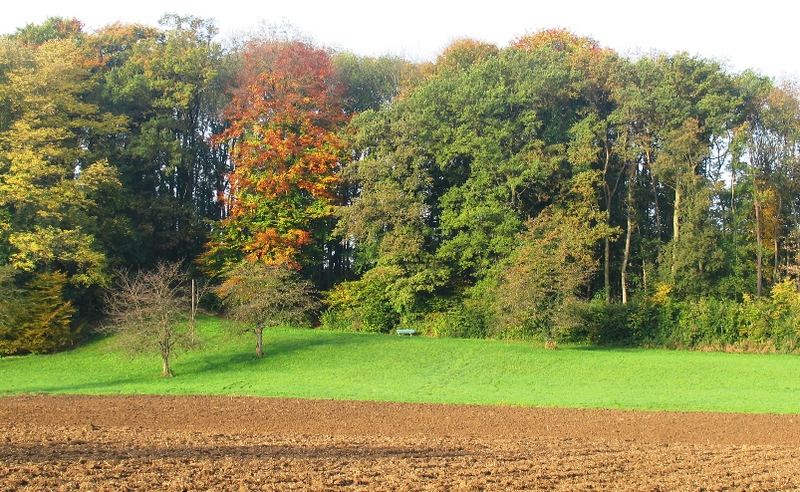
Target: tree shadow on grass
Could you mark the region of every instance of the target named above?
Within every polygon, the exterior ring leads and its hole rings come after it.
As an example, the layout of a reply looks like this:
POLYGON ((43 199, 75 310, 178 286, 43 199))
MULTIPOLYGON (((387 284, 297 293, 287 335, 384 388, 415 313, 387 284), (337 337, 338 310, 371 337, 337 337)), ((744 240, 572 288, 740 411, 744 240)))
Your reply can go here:
POLYGON ((630 353, 641 352, 647 349, 638 346, 627 344, 598 344, 596 345, 569 345, 559 349, 570 351, 602 352, 615 352, 630 353))
MULTIPOLYGON (((5 394, 26 394, 47 393, 100 393, 112 390, 120 391, 122 385, 151 382, 155 379, 154 377, 140 376, 135 377, 117 378, 112 380, 98 381, 90 381, 79 383, 59 385, 48 384, 46 385, 32 385, 15 389, 12 393, 10 392, 5 394)), ((158 374, 154 371, 154 375, 158 374)))
MULTIPOLYGON (((192 376, 252 369, 293 359, 299 353, 314 348, 328 346, 341 346, 362 344, 368 341, 367 337, 335 336, 312 336, 312 337, 266 340, 264 357, 260 359, 255 356, 253 338, 251 346, 243 345, 235 352, 214 353, 208 354, 186 352, 181 354, 172 361, 176 383, 180 382, 183 376, 192 376)), ((151 386, 169 381, 158 377, 158 366, 154 364, 152 373, 119 378, 72 383, 68 382, 69 377, 64 376, 65 384, 33 384, 1 392, 0 394, 64 393, 130 393, 136 391, 124 390, 124 386, 141 384, 151 386)), ((173 385, 153 388, 169 391, 173 385)))
POLYGON ((340 336, 315 336, 299 339, 285 339, 271 340, 267 338, 264 345, 264 354, 262 358, 258 358, 255 354, 255 337, 250 345, 244 345, 235 353, 228 352, 205 355, 187 363, 183 367, 185 371, 194 374, 234 371, 272 364, 293 359, 300 353, 312 349, 322 347, 341 347, 355 345, 361 345, 369 341, 366 337, 340 336))

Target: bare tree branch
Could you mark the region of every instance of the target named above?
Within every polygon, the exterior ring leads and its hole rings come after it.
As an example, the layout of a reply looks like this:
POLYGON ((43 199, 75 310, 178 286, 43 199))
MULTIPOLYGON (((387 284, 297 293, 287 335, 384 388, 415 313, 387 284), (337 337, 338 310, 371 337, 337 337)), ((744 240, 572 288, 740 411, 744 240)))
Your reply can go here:
POLYGON ((106 311, 110 323, 104 327, 104 331, 119 333, 121 342, 125 348, 134 353, 144 353, 158 350, 162 358, 162 376, 171 378, 170 358, 176 348, 190 345, 191 341, 185 332, 182 322, 186 320, 187 310, 187 276, 183 271, 180 263, 171 263, 161 262, 151 271, 140 271, 135 273, 124 271, 118 273, 115 287, 106 296, 106 311))

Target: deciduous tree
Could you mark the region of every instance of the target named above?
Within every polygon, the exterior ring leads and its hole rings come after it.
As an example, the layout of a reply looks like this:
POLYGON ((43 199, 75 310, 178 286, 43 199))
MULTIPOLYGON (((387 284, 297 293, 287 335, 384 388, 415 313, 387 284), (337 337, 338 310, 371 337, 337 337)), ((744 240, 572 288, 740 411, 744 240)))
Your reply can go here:
POLYGON ((296 272, 284 265, 243 262, 230 269, 226 274, 225 281, 216 289, 223 302, 230 317, 242 323, 245 330, 256 335, 256 356, 263 357, 263 333, 265 328, 289 324, 307 324, 319 307, 316 291, 310 282, 300 277, 296 272))
POLYGON ((334 69, 329 56, 325 51, 301 42, 261 42, 248 45, 244 53, 244 63, 232 101, 225 114, 229 126, 213 139, 219 144, 229 142, 234 169, 230 176, 229 200, 231 215, 222 222, 219 233, 210 243, 207 257, 218 264, 231 263, 244 259, 272 264, 288 264, 297 269, 310 249, 320 246, 322 232, 316 227, 331 216, 338 180, 337 176, 344 143, 334 132, 347 119, 342 109, 341 92, 335 82, 334 69))
POLYGON ((597 244, 605 238, 615 238, 619 230, 608 226, 607 221, 596 200, 595 190, 601 178, 597 171, 586 171, 573 178, 571 192, 555 204, 548 207, 528 223, 526 230, 520 236, 520 245, 510 257, 508 266, 503 269, 495 293, 497 322, 511 332, 536 332, 544 334, 550 346, 554 344, 558 326, 564 326, 570 303, 578 298, 600 266, 594 252, 597 244))
POLYGON ((104 331, 119 333, 119 343, 127 350, 133 353, 159 353, 162 361, 162 377, 173 377, 170 361, 176 349, 191 346, 193 342, 188 331, 187 315, 189 310, 189 296, 187 288, 187 278, 180 263, 170 263, 160 262, 153 269, 135 272, 123 271, 117 275, 116 284, 108 292, 105 304, 109 321, 104 331))

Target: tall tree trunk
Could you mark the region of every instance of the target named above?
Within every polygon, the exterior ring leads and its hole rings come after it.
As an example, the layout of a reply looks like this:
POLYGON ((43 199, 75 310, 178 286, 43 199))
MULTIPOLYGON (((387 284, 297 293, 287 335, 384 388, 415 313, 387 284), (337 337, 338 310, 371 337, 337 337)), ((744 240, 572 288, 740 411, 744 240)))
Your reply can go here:
POLYGON ((756 248, 756 295, 761 297, 763 288, 763 269, 762 246, 761 221, 761 209, 757 187, 754 186, 754 203, 755 225, 755 231, 757 247, 756 248))
POLYGON ((605 297, 605 302, 610 304, 611 300, 611 289, 610 260, 610 242, 607 236, 604 240, 604 275, 605 297))
MULTIPOLYGON (((610 269, 610 242, 607 236, 604 240, 604 259, 603 263, 604 273, 604 281, 605 301, 607 304, 611 302, 610 269)), ((603 182, 606 201, 606 223, 611 227, 611 204, 612 194, 609 184, 608 186, 607 176, 609 161, 608 152, 606 152, 606 161, 603 173, 603 182)))
POLYGON ((648 291, 648 284, 647 265, 646 263, 643 259, 642 264, 642 288, 645 293, 649 292, 648 291))
POLYGON ((628 289, 627 272, 631 249, 632 237, 632 233, 634 225, 630 209, 629 209, 627 214, 626 223, 626 235, 623 259, 621 267, 621 281, 622 303, 627 305, 628 297, 628 289))
POLYGON ((782 196, 776 192, 777 197, 776 218, 775 228, 773 236, 774 237, 773 244, 774 265, 773 278, 773 283, 777 283, 779 279, 780 264, 779 255, 779 243, 780 223, 779 219, 782 208, 782 196))
POLYGON ((197 309, 196 290, 196 284, 195 279, 191 279, 191 300, 190 323, 190 334, 192 342, 196 341, 196 313, 197 309))
POLYGON ((659 204, 657 183, 655 177, 651 176, 651 189, 653 196, 654 215, 656 226, 656 236, 659 241, 661 241, 663 237, 662 232, 663 229, 661 219, 661 209, 659 204))
POLYGON ((653 198, 654 214, 656 229, 656 236, 659 241, 662 239, 662 230, 661 213, 659 204, 657 180, 652 171, 652 167, 650 151, 649 149, 645 149, 645 166, 648 171, 649 182, 653 198))
POLYGON ((774 267, 773 278, 773 283, 777 283, 779 279, 779 267, 780 269, 779 260, 779 248, 778 244, 777 229, 776 234, 773 243, 774 267))
POLYGON ((627 272, 630 260, 632 241, 632 236, 634 225, 633 215, 634 207, 634 186, 636 179, 637 171, 635 165, 631 165, 627 185, 626 210, 626 234, 623 258, 621 269, 621 285, 622 303, 627 305, 628 297, 628 285, 627 272))
MULTIPOLYGON (((607 137, 604 146, 603 186, 605 194, 605 201, 606 223, 611 228, 612 201, 615 195, 622 175, 622 171, 620 171, 612 189, 609 183, 609 174, 611 162, 611 151, 607 137)), ((611 277, 610 268, 611 256, 610 239, 604 238, 604 280, 605 302, 610 304, 611 300, 611 277)))
POLYGON ((731 194, 730 198, 731 216, 731 226, 732 242, 735 252, 736 250, 736 205, 735 200, 736 196, 735 192, 736 186, 736 177, 735 166, 733 162, 731 164, 731 194))
POLYGON ((263 328, 258 327, 255 331, 256 335, 256 354, 259 358, 263 356, 263 328))
POLYGON ((677 272, 678 242, 680 238, 680 219, 682 196, 680 189, 680 184, 676 182, 673 212, 673 226, 672 263, 671 268, 672 278, 674 282, 677 272))

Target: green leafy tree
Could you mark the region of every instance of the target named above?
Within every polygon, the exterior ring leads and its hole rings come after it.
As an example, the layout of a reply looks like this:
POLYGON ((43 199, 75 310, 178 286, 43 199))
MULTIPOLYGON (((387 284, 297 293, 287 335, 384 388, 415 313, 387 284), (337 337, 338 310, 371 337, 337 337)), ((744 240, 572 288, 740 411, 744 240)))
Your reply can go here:
POLYGON ((178 259, 198 255, 207 239, 209 221, 221 219, 227 213, 219 197, 226 187, 227 146, 211 146, 208 136, 222 130, 221 108, 226 103, 225 85, 232 69, 232 59, 225 56, 219 44, 213 41, 216 31, 213 22, 201 18, 167 15, 161 21, 161 29, 115 24, 100 30, 89 42, 100 63, 98 77, 101 89, 99 101, 105 109, 125 115, 128 122, 125 131, 104 142, 103 151, 117 164, 126 193, 124 200, 126 217, 130 217, 135 233, 128 243, 130 247, 122 252, 131 263, 151 263, 161 258, 178 259))
POLYGON ((117 173, 92 143, 101 136, 116 134, 124 125, 124 119, 102 111, 86 99, 95 89, 89 60, 83 46, 73 38, 48 40, 39 45, 28 45, 12 39, 2 39, 0 53, 4 73, 0 79, 0 100, 4 101, 4 115, 0 133, 0 263, 10 264, 20 276, 62 271, 69 283, 69 295, 73 299, 84 296, 107 281, 107 254, 97 238, 108 226, 106 219, 116 214, 111 198, 121 189, 117 173))
POLYGON ((76 18, 50 17, 40 24, 36 24, 32 23, 18 29, 11 37, 14 39, 30 45, 40 45, 52 40, 65 39, 78 39, 84 37, 83 26, 81 22, 76 18))
MULTIPOLYGON (((339 232, 356 247, 355 266, 363 272, 375 267, 396 273, 391 291, 401 322, 410 322, 438 299, 461 296, 511 253, 526 221, 557 199, 572 172, 566 153, 572 125, 578 120, 587 103, 577 95, 586 90, 583 55, 571 50, 552 51, 544 40, 549 33, 541 33, 504 50, 471 41, 457 42, 445 51, 431 74, 390 106, 375 112, 367 111, 353 120, 351 137, 354 156, 342 175, 354 191, 347 206, 339 209, 339 232)), ((563 36, 576 46, 587 46, 585 57, 594 53, 595 44, 588 40, 563 36)))
POLYGON ((410 70, 410 63, 400 58, 392 57, 364 57, 348 53, 339 53, 332 58, 337 80, 342 86, 344 92, 342 96, 344 109, 349 113, 356 114, 370 109, 376 110, 391 103, 398 95, 406 73, 410 70))
POLYGON ((769 80, 757 77, 753 74, 744 74, 739 81, 748 98, 745 113, 746 120, 742 128, 742 152, 747 154, 747 163, 736 162, 740 165, 731 172, 740 171, 739 182, 746 186, 745 196, 749 198, 752 219, 751 234, 754 244, 752 248, 755 266, 755 291, 757 296, 762 296, 766 279, 777 283, 780 278, 780 253, 787 250, 783 244, 788 233, 797 226, 797 221, 792 212, 797 192, 796 178, 798 174, 797 146, 800 141, 800 102, 792 95, 790 87, 774 87, 769 80), (770 255, 773 261, 766 260, 770 255))
POLYGON ((549 346, 554 346, 558 327, 565 327, 568 323, 570 306, 582 293, 598 269, 599 263, 595 255, 596 245, 605 238, 614 238, 619 231, 608 226, 606 218, 598 205, 595 193, 600 178, 597 172, 587 171, 573 178, 571 191, 557 203, 548 207, 528 223, 526 229, 520 236, 520 245, 510 257, 507 266, 503 268, 494 295, 496 316, 500 329, 506 332, 529 333, 540 333, 544 335, 549 346))

